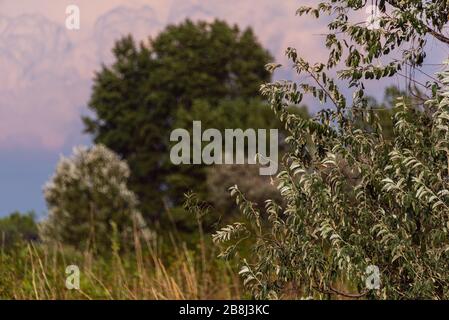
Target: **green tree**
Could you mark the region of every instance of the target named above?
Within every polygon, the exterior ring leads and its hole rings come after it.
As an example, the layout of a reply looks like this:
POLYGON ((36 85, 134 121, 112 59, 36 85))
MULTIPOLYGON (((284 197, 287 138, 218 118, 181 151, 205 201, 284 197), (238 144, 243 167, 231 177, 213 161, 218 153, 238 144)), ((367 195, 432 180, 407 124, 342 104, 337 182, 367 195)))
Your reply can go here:
POLYGON ((258 42, 251 29, 241 30, 236 26, 232 27, 223 21, 205 22, 193 22, 188 20, 181 24, 169 26, 161 33, 147 44, 137 45, 131 36, 126 37, 116 43, 114 50, 115 61, 110 67, 104 66, 96 75, 89 107, 95 114, 94 118, 84 117, 86 131, 92 134, 96 143, 102 143, 119 154, 129 163, 132 173, 129 186, 140 198, 142 212, 148 217, 158 219, 164 210, 164 202, 170 206, 176 206, 181 195, 176 186, 172 187, 167 179, 168 175, 175 170, 169 161, 169 138, 179 107, 190 110, 195 100, 200 99, 214 106, 224 99, 248 99, 258 95, 260 85, 270 79, 270 74, 264 69, 264 65, 272 60, 271 56, 258 42))
POLYGON ((38 229, 37 224, 35 220, 35 212, 29 212, 22 214, 19 212, 14 212, 10 214, 10 215, 0 219, 0 248, 10 248, 25 241, 35 241, 39 240, 38 229))
MULTIPOLYGON (((310 64, 291 47, 286 52, 299 74, 307 74, 311 82, 278 82, 265 85, 262 91, 268 98, 273 109, 289 128, 291 147, 285 159, 283 171, 278 175, 280 190, 285 206, 268 199, 265 215, 237 188, 231 188, 231 194, 248 220, 222 228, 213 236, 216 242, 231 242, 223 255, 228 256, 235 247, 234 241, 251 233, 255 239, 253 243, 254 254, 249 261, 243 260, 241 274, 248 289, 258 298, 279 297, 289 289, 298 287, 305 296, 323 297, 336 296, 401 299, 449 299, 449 227, 448 223, 449 201, 449 65, 425 86, 427 99, 420 96, 396 98, 392 121, 394 128, 391 138, 386 139, 377 112, 369 104, 364 92, 364 81, 383 78, 398 73, 404 65, 419 67, 425 59, 424 43, 429 36, 445 44, 449 43, 441 31, 447 21, 448 1, 380 1, 381 9, 386 12, 380 17, 380 30, 352 22, 350 17, 364 11, 367 1, 335 0, 303 8, 297 12, 318 17, 324 12, 332 15, 326 43, 331 52, 327 63, 310 64), (284 107, 300 102, 304 95, 311 95, 327 106, 312 119, 303 119, 289 113, 284 107), (355 92, 350 103, 327 72, 339 65, 345 61, 342 71, 337 69, 337 76, 355 92), (366 286, 368 267, 375 265, 379 268, 380 289, 374 290, 366 286), (269 230, 260 227, 264 216, 268 216, 269 230), (386 62, 390 57, 392 62, 379 64, 373 60, 386 62)), ((407 82, 417 82, 407 77, 407 82)))

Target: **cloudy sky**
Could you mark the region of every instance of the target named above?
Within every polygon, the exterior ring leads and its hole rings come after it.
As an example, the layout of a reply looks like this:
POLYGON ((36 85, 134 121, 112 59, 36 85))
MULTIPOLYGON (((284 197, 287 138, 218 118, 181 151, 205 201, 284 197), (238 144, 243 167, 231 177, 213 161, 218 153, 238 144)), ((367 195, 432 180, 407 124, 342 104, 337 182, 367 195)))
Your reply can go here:
POLYGON ((45 207, 41 191, 42 185, 50 177, 60 154, 69 154, 74 145, 90 143, 89 137, 83 136, 80 115, 85 113, 93 74, 100 64, 111 62, 110 50, 114 41, 122 35, 132 33, 138 40, 157 34, 169 23, 181 22, 184 18, 211 20, 217 17, 244 27, 252 26, 263 45, 269 49, 279 62, 285 62, 284 51, 286 47, 293 46, 314 62, 325 56, 321 41, 325 28, 310 19, 301 19, 295 16, 295 10, 301 5, 315 1, 302 0, 106 0, 0 0, 0 216, 17 209, 23 211, 33 209, 40 213, 44 212, 45 207), (65 28, 66 7, 73 4, 80 8, 81 18, 81 29, 76 32, 65 28))

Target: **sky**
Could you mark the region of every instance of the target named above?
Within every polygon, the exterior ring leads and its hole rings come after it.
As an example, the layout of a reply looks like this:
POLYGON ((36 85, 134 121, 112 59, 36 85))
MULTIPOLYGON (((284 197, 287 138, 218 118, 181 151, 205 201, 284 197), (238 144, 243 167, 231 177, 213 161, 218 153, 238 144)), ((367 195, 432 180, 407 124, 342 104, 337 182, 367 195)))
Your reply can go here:
MULTIPOLYGON (((252 26, 261 43, 273 54, 277 62, 286 63, 285 49, 290 46, 296 47, 301 54, 310 58, 313 62, 323 60, 326 55, 322 42, 325 25, 308 18, 295 17, 295 10, 301 5, 315 3, 311 0, 122 0, 0 0, 0 216, 16 210, 24 211, 34 210, 41 216, 46 210, 41 188, 51 175, 61 154, 69 155, 74 146, 91 143, 90 138, 82 133, 81 115, 86 114, 92 79, 102 63, 109 64, 112 58, 110 51, 115 40, 130 33, 140 40, 156 35, 168 24, 181 22, 188 17, 193 20, 211 20, 219 18, 243 27, 252 26), (77 5, 80 9, 81 25, 79 30, 68 30, 65 25, 67 5, 77 5)), ((292 75, 288 69, 277 76, 281 78, 288 78, 292 75)))

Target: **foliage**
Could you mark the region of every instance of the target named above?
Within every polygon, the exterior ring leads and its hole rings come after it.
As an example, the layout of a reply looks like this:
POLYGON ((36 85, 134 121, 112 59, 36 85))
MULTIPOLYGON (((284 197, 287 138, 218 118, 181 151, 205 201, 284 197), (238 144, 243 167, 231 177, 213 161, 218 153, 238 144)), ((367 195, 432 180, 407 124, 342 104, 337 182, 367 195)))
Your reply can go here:
MULTIPOLYGON (((367 105, 378 119, 378 121, 382 127, 382 134, 385 139, 391 141, 394 137, 393 116, 394 118, 394 108, 397 98, 403 98, 408 105, 413 106, 421 105, 422 103, 421 91, 419 89, 415 88, 416 93, 420 95, 415 97, 408 92, 399 89, 395 86, 390 86, 385 89, 384 98, 380 103, 373 97, 366 97, 367 105)), ((354 126, 368 132, 375 130, 372 126, 363 119, 363 113, 355 113, 351 119, 354 123, 354 126)))
MULTIPOLYGON (((138 196, 141 201, 141 210, 146 217, 158 220, 167 207, 180 205, 183 193, 187 191, 181 186, 166 178, 177 170, 169 161, 169 135, 174 126, 179 108, 190 110, 195 100, 202 100, 214 107, 223 99, 249 99, 257 96, 260 84, 270 79, 270 75, 263 67, 272 59, 270 55, 258 42, 251 29, 241 30, 236 26, 232 27, 223 21, 205 22, 192 22, 188 20, 178 25, 171 25, 147 44, 137 45, 131 36, 124 38, 116 43, 114 50, 115 62, 109 67, 104 66, 101 71, 97 73, 89 106, 95 114, 95 118, 84 118, 87 132, 92 134, 96 143, 102 143, 116 152, 129 163, 132 173, 129 186, 138 196)), ((193 176, 195 181, 201 185, 200 177, 193 176)), ((180 173, 184 179, 189 180, 190 176, 180 173)))
MULTIPOLYGON (((196 100, 190 109, 180 107, 177 113, 175 127, 188 130, 192 137, 192 121, 201 121, 201 127, 203 131, 207 129, 212 128, 219 130, 224 135, 225 129, 233 128, 239 128, 243 130, 250 129, 272 129, 281 127, 280 122, 273 116, 269 108, 259 100, 255 99, 248 101, 241 99, 236 99, 232 100, 222 100, 217 105, 213 105, 203 100, 196 100)), ((173 193, 182 195, 188 190, 193 190, 200 198, 209 200, 213 195, 214 190, 210 189, 207 183, 207 174, 209 166, 194 164, 189 165, 182 165, 175 167, 167 177, 168 183, 177 191, 173 193)), ((179 210, 180 211, 176 216, 177 221, 187 225, 190 219, 186 219, 185 211, 179 210)), ((183 201, 183 197, 174 200, 179 203, 183 201)))
POLYGON ((278 202, 283 202, 279 192, 276 187, 276 180, 269 176, 261 176, 259 173, 259 167, 254 165, 219 165, 207 169, 207 183, 210 194, 207 199, 212 202, 214 208, 220 212, 226 213, 225 220, 234 219, 236 215, 231 215, 235 210, 235 202, 229 197, 228 192, 229 188, 237 184, 241 191, 246 194, 249 200, 261 205, 260 208, 263 208, 264 200, 268 198, 274 199, 278 202))
MULTIPOLYGON (((241 165, 231 166, 221 165, 211 166, 193 165, 181 165, 173 169, 171 174, 167 175, 167 181, 173 188, 177 188, 176 194, 181 194, 187 190, 193 190, 200 198, 211 202, 215 206, 214 215, 208 215, 204 221, 206 226, 211 224, 207 222, 216 221, 219 215, 226 215, 229 219, 236 212, 231 200, 225 193, 228 187, 235 184, 237 180, 233 182, 233 178, 239 179, 238 181, 246 180, 247 189, 271 189, 270 180, 259 176, 258 167, 254 165, 241 165), (236 176, 237 171, 244 175, 236 176), (220 180, 222 178, 227 180, 220 180)), ((285 152, 286 146, 283 141, 288 132, 282 129, 282 123, 273 114, 267 104, 255 98, 248 101, 240 99, 221 101, 216 105, 212 105, 206 101, 196 100, 190 109, 180 108, 176 117, 176 127, 187 129, 192 136, 192 121, 201 121, 202 130, 213 128, 223 133, 227 129, 239 128, 243 130, 250 129, 262 129, 267 130, 280 128, 280 140, 279 153, 285 152)), ((196 227, 183 210, 174 208, 171 212, 173 218, 180 228, 192 230, 196 227)), ((295 106, 290 109, 293 113, 305 118, 309 117, 306 107, 295 106)), ((181 203, 183 197, 175 201, 181 203)))
POLYGON ((38 232, 38 228, 35 219, 35 212, 29 212, 22 214, 19 212, 14 212, 8 216, 0 219, 0 248, 11 248, 18 245, 22 245, 23 242, 32 241, 37 241, 39 238, 38 232))
MULTIPOLYGON (((429 76, 430 81, 424 84, 414 80, 411 72, 416 68, 423 66, 426 58, 426 42, 431 38, 444 45, 449 45, 449 40, 443 32, 444 27, 448 21, 449 6, 446 0, 429 1, 415 0, 390 0, 370 1, 378 6, 379 12, 372 17, 367 16, 367 6, 371 3, 366 0, 334 0, 319 2, 315 7, 303 6, 296 11, 299 16, 308 15, 317 18, 327 14, 332 18, 328 25, 329 32, 326 36, 325 44, 329 51, 329 57, 326 63, 320 64, 320 71, 325 67, 329 69, 345 64, 343 68, 338 71, 339 78, 348 80, 350 87, 357 87, 356 96, 364 95, 364 80, 376 80, 397 75, 416 85, 436 91, 439 85, 435 78, 429 76), (354 20, 354 16, 359 17, 365 17, 366 23, 354 20)), ((325 82, 324 87, 329 88, 325 82)), ((428 75, 424 72, 420 71, 424 75, 428 75)), ((325 77, 324 73, 319 74, 325 77)))
MULTIPOLYGON (((310 13, 317 17, 323 12, 334 15, 329 27, 331 34, 325 39, 331 54, 327 63, 311 64, 299 56, 295 49, 289 47, 287 54, 299 74, 306 74, 313 83, 280 81, 262 86, 262 91, 268 98, 274 110, 290 131, 288 139, 292 149, 285 158, 285 169, 278 175, 280 192, 286 205, 282 206, 271 200, 267 200, 265 212, 260 211, 237 187, 232 188, 231 192, 244 215, 252 220, 251 224, 234 224, 220 230, 215 237, 216 242, 229 241, 232 248, 237 236, 250 234, 257 239, 253 246, 255 258, 251 261, 242 260, 241 274, 248 289, 258 298, 279 298, 290 288, 300 288, 305 296, 322 297, 336 296, 399 299, 449 299, 449 244, 448 240, 449 178, 449 71, 441 72, 427 87, 431 96, 426 99, 417 96, 414 104, 408 97, 397 98, 392 120, 394 127, 393 135, 389 140, 384 136, 377 112, 370 107, 364 93, 363 78, 379 80, 383 77, 394 75, 404 65, 419 66, 423 64, 425 36, 433 36, 443 42, 447 41, 439 33, 447 20, 447 1, 381 1, 388 13, 382 17, 381 28, 377 30, 351 23, 348 15, 363 9, 366 1, 334 1, 320 4, 315 8, 300 8, 299 14, 310 13), (333 105, 318 112, 314 119, 302 119, 285 111, 287 105, 300 103, 303 97, 310 93, 322 103, 333 105), (337 66, 344 56, 346 65, 337 74, 341 80, 348 80, 350 87, 355 87, 351 104, 326 72, 337 66), (370 290, 366 286, 366 268, 371 265, 379 266, 381 286, 379 290, 370 290), (382 58, 387 59, 400 44, 403 48, 401 60, 374 66, 373 59, 382 58), (265 219, 271 224, 268 230, 261 226, 265 219), (407 50, 405 44, 413 42, 417 46, 407 50)), ((269 65, 272 72, 279 66, 269 65)))
POLYGON ((103 251, 110 249, 110 236, 116 233, 123 243, 129 242, 134 224, 138 223, 137 199, 133 192, 128 189, 127 184, 130 172, 126 162, 122 161, 115 153, 100 144, 90 148, 80 147, 74 149, 73 157, 67 158, 62 157, 58 164, 54 175, 45 186, 44 194, 49 210, 49 217, 43 224, 43 238, 74 246, 80 250, 103 251))

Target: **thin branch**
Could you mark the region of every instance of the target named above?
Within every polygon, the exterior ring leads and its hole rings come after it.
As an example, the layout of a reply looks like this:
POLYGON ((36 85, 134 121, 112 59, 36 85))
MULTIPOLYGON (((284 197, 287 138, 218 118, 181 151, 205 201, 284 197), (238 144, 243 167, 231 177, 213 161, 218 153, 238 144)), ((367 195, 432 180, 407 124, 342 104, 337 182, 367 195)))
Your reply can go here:
MULTIPOLYGON (((449 44, 449 38, 438 32, 427 25, 423 23, 422 24, 423 26, 429 34, 430 34, 438 40, 446 44, 449 44)), ((388 3, 395 8, 396 8, 402 11, 407 11, 407 6, 400 5, 396 0, 387 0, 388 3)))
POLYGON ((442 34, 437 32, 428 26, 426 25, 424 25, 427 31, 438 40, 446 44, 449 44, 449 38, 448 38, 442 34))
POLYGON ((408 80, 416 84, 421 86, 426 89, 428 89, 428 87, 424 84, 404 74, 397 72, 396 74, 403 77, 408 80))
POLYGON ((327 89, 319 80, 310 69, 310 66, 305 70, 312 78, 323 91, 331 100, 337 109, 338 111, 339 107, 338 104, 335 99, 335 98, 327 89))
POLYGON ((360 293, 349 293, 338 290, 331 286, 330 285, 329 290, 327 290, 317 287, 313 287, 313 288, 321 293, 326 294, 336 294, 347 298, 358 299, 363 297, 367 295, 368 293, 368 291, 364 291, 360 293))

